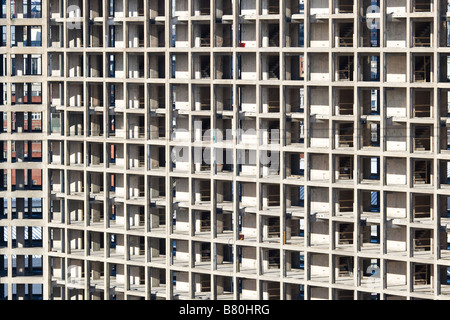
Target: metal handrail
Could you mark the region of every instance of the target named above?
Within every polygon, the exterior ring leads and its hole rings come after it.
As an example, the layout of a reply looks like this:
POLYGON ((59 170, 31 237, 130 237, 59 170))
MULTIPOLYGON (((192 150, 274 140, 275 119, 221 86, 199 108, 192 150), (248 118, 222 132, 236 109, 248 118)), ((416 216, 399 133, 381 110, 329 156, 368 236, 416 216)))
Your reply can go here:
POLYGON ((353 134, 339 134, 339 144, 344 143, 346 143, 351 142, 353 145, 353 134))
POLYGON ((342 113, 345 112, 351 111, 353 114, 353 110, 354 104, 353 102, 340 102, 339 104, 338 102, 339 112, 340 114, 344 114, 342 113))
POLYGON ((350 69, 344 69, 342 70, 338 70, 339 78, 339 80, 350 80, 351 73, 350 69))
POLYGON ((138 167, 144 167, 145 163, 145 157, 143 156, 139 156, 138 159, 138 167))
MULTIPOLYGON (((420 113, 421 114, 424 114, 429 117, 431 113, 430 111, 431 105, 429 104, 414 104, 414 117, 420 117, 420 113)), ((425 115, 423 115, 421 116, 423 117, 425 115)))
POLYGON ((418 37, 414 36, 413 38, 414 42, 414 46, 430 46, 431 44, 430 37, 418 37))
POLYGON ((268 110, 268 112, 279 112, 280 110, 279 101, 269 101, 268 110), (272 105, 275 103, 277 105, 272 105))
POLYGON ((140 138, 144 138, 145 136, 145 128, 143 127, 138 127, 138 133, 137 137, 140 138))
POLYGON ((415 13, 416 12, 426 12, 430 10, 430 3, 428 2, 416 2, 413 7, 415 13))
POLYGON ((206 194, 200 194, 200 201, 211 201, 211 197, 210 194, 204 195, 206 194))
POLYGON ((200 110, 210 110, 211 108, 211 101, 209 100, 204 101, 200 102, 200 110))
POLYGON ((268 206, 279 206, 280 204, 280 199, 278 194, 272 194, 268 196, 268 206))
POLYGON ((338 7, 338 12, 341 13, 352 13, 353 11, 353 4, 340 4, 338 7))
POLYGON ((200 38, 200 47, 210 47, 211 43, 211 42, 210 38, 200 38))
POLYGON ((211 10, 210 11, 210 7, 208 6, 204 6, 206 7, 200 7, 199 9, 200 15, 209 15, 211 10))
POLYGON ((414 218, 427 217, 431 216, 430 215, 430 205, 428 204, 421 205, 419 204, 415 204, 414 207, 414 218), (422 210, 425 209, 427 210, 422 210))
POLYGON ((200 167, 200 171, 210 171, 211 169, 211 165, 209 164, 201 164, 200 167))
POLYGON ((279 5, 268 5, 268 14, 279 14, 280 10, 279 5))
POLYGON ((426 71, 424 70, 415 70, 414 73, 414 81, 417 82, 426 82, 426 71))
POLYGON ((339 37, 339 46, 344 47, 349 46, 353 46, 353 37, 339 37))
POLYGON ((417 239, 413 239, 414 243, 414 248, 427 248, 431 249, 431 240, 430 238, 422 239, 424 238, 419 238, 417 239))
POLYGON ((414 139, 413 137, 414 149, 414 150, 418 150, 423 148, 423 149, 427 151, 430 150, 430 138, 428 137, 423 138, 419 137, 415 137, 414 139))
POLYGON ((141 197, 145 196, 145 189, 144 184, 141 184, 138 186, 139 190, 139 197, 141 197))

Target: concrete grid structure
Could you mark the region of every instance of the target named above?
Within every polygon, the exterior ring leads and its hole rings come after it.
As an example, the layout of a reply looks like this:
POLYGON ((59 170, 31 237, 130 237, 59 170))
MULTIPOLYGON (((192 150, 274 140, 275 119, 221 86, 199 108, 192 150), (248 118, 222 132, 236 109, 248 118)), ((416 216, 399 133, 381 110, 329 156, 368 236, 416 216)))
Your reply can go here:
POLYGON ((0 160, 0 198, 4 200, 0 218, 0 299, 448 299, 450 291, 450 198, 450 82, 450 10, 446 0, 173 0, 15 0, 1 6, 0 19, 2 33, 0 75, 3 154, 0 160))

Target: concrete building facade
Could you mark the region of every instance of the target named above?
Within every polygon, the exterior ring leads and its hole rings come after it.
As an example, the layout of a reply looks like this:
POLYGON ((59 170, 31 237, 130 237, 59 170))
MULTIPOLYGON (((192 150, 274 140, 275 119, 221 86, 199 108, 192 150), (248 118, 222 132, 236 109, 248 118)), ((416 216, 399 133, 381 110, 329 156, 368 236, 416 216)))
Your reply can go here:
POLYGON ((0 111, 3 120, 0 135, 4 150, 0 159, 0 198, 4 203, 0 215, 0 299, 105 300, 118 299, 234 299, 337 300, 450 299, 450 4, 443 0, 15 0, 1 6, 0 111))

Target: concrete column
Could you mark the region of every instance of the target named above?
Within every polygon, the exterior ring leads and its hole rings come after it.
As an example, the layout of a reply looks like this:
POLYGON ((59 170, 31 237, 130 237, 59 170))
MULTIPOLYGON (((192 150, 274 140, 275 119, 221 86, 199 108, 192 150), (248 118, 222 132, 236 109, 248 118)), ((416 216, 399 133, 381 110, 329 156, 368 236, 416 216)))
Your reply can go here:
POLYGON ((151 271, 151 286, 154 287, 159 287, 160 285, 160 271, 158 269, 152 268, 151 271))

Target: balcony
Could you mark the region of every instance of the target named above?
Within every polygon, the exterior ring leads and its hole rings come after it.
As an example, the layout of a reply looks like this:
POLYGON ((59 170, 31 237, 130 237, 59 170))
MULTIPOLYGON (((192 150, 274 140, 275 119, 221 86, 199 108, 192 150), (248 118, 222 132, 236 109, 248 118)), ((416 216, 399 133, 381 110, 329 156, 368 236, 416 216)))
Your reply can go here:
POLYGON ((354 160, 352 156, 338 156, 336 162, 337 160, 337 180, 352 180, 353 178, 354 164, 354 160))
POLYGON ((353 143, 354 127, 353 123, 339 123, 338 126, 337 148, 353 148, 353 143))
POLYGON ((416 188, 418 184, 419 185, 430 185, 431 181, 431 176, 432 176, 431 172, 432 168, 432 161, 428 160, 413 160, 413 183, 416 188))
POLYGON ((412 11, 416 13, 417 12, 430 12, 431 10, 431 1, 429 0, 414 0, 413 3, 412 7, 412 11))
POLYGON ((342 23, 338 25, 339 32, 338 39, 338 47, 352 47, 353 45, 353 36, 354 32, 352 23, 342 23))
POLYGON ((413 46, 416 47, 430 47, 431 45, 431 35, 432 23, 430 22, 414 22, 414 27, 413 46))
POLYGON ((432 196, 430 195, 423 195, 415 194, 417 195, 413 195, 413 221, 415 222, 419 222, 424 220, 428 220, 432 219, 433 208, 432 207, 432 196))
POLYGON ((414 55, 413 76, 413 81, 416 82, 429 82, 431 81, 432 71, 432 56, 422 55, 423 56, 417 55, 415 57, 414 55))
POLYGON ((414 128, 414 132, 413 143, 414 151, 431 151, 431 139, 432 135, 431 134, 432 130, 430 126, 417 126, 414 128))
POLYGON ((337 76, 337 80, 342 81, 353 81, 354 58, 353 55, 351 56, 339 56, 337 60, 338 62, 337 67, 338 65, 337 76))
POLYGON ((336 0, 336 13, 342 14, 349 13, 353 13, 353 0, 336 0))

